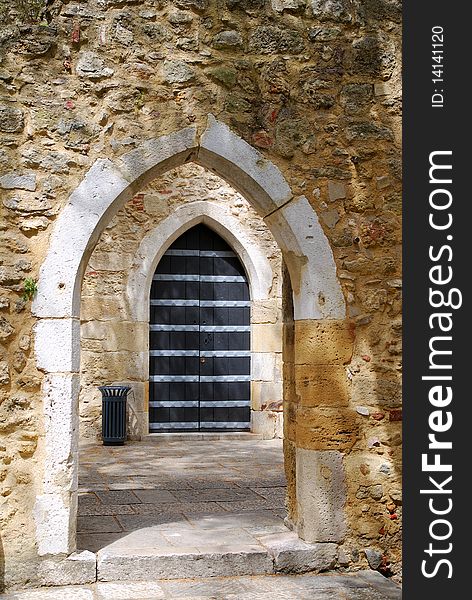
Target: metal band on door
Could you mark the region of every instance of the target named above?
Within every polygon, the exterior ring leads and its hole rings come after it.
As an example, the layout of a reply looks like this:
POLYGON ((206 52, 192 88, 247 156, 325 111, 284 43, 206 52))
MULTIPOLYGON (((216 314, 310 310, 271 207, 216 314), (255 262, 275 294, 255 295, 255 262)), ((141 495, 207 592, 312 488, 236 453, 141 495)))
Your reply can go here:
POLYGON ((159 263, 153 278, 150 303, 150 432, 187 431, 221 431, 248 430, 250 426, 250 303, 248 282, 240 261, 225 241, 203 224, 189 230, 170 246, 159 263))

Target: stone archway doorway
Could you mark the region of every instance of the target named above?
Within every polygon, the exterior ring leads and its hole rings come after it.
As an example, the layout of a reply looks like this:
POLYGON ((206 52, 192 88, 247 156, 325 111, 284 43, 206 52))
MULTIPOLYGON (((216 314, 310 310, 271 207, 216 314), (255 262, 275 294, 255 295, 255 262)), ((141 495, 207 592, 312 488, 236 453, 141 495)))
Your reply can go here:
POLYGON ((135 192, 158 175, 183 163, 193 161, 218 173, 246 197, 265 220, 283 253, 293 287, 294 327, 291 360, 287 373, 290 426, 285 456, 289 480, 289 501, 292 522, 298 534, 309 542, 341 542, 346 536, 345 508, 346 490, 342 451, 334 450, 329 436, 313 440, 313 422, 318 418, 329 420, 333 410, 310 409, 296 413, 296 394, 303 394, 303 381, 298 389, 296 375, 314 366, 322 368, 329 364, 339 371, 352 354, 352 330, 345 320, 345 302, 337 277, 333 254, 313 208, 304 196, 294 197, 288 184, 277 167, 210 115, 207 128, 201 135, 193 126, 148 142, 118 159, 116 165, 107 160, 97 160, 73 194, 57 220, 46 258, 41 268, 37 296, 33 305, 33 313, 38 319, 35 329, 36 367, 45 373, 43 389, 45 418, 45 468, 42 488, 36 499, 35 513, 36 537, 39 555, 58 555, 74 551, 76 544, 78 409, 80 346, 80 289, 87 261, 101 233, 110 219, 135 192), (325 353, 328 340, 333 352, 325 353))
POLYGON ((250 353, 250 302, 248 281, 243 266, 230 246, 217 234, 201 223, 186 231, 167 249, 157 266, 151 287, 150 310, 149 381, 149 433, 204 431, 208 432, 245 431, 250 430, 250 382, 251 378, 250 353))

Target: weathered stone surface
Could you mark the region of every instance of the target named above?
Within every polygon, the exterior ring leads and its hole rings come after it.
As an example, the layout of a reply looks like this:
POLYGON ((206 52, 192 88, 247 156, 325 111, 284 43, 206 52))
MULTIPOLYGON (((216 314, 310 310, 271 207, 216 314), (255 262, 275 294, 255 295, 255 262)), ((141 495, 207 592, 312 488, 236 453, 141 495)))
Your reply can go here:
POLYGON ((266 220, 274 233, 284 254, 288 269, 290 273, 294 305, 293 309, 294 319, 298 321, 312 319, 334 319, 343 317, 345 313, 345 304, 342 292, 334 270, 334 258, 331 250, 324 235, 317 215, 305 196, 300 196, 273 214, 268 216, 266 220), (291 228, 291 235, 286 234, 291 228))
POLYGON ((366 548, 364 551, 366 557, 370 567, 375 570, 381 565, 382 559, 382 553, 372 548, 366 548))
MULTIPOLYGON (((301 517, 299 531, 300 536, 309 543, 318 542, 341 542, 346 534, 345 507, 347 497, 343 459, 341 452, 329 451, 320 452, 298 448, 296 452, 297 467, 297 495, 298 513, 301 517)), ((328 547, 328 555, 332 548, 328 547)))
POLYGON ((306 133, 305 126, 302 122, 291 119, 289 120, 285 120, 276 126, 275 134, 276 142, 275 149, 280 155, 286 158, 291 158, 294 154, 296 149, 302 146, 307 138, 306 133))
POLYGON ((330 202, 333 202, 337 200, 346 198, 346 186, 343 182, 333 181, 329 180, 328 183, 328 197, 330 202))
POLYGON ((282 403, 282 390, 280 385, 278 385, 273 381, 270 382, 266 381, 251 381, 251 404, 253 409, 258 411, 269 410, 280 410, 282 403))
POLYGON ((215 576, 228 574, 239 575, 271 573, 273 569, 272 560, 264 550, 258 549, 227 552, 217 552, 207 553, 194 551, 187 553, 150 549, 146 552, 139 552, 135 550, 128 551, 121 549, 114 550, 110 549, 100 551, 97 556, 97 576, 99 581, 114 581, 118 580, 127 581, 149 581, 158 577, 168 579, 179 579, 187 577, 215 576))
POLYGON ((40 588, 29 590, 19 591, 10 593, 5 596, 5 600, 63 600, 64 598, 68 598, 68 600, 95 600, 94 590, 80 586, 61 586, 56 588, 40 588))
POLYGON ((296 30, 286 29, 282 29, 272 26, 262 26, 257 28, 250 34, 249 45, 250 49, 261 54, 283 53, 298 54, 304 51, 304 42, 300 33, 296 30))
POLYGON ((74 159, 70 156, 61 152, 49 152, 45 154, 36 150, 35 148, 29 148, 22 153, 22 159, 25 166, 34 168, 41 167, 47 171, 51 171, 53 173, 68 173, 71 167, 77 165, 80 161, 74 159))
POLYGON ((352 48, 352 61, 350 69, 352 73, 359 75, 368 75, 376 77, 380 77, 385 80, 389 79, 393 72, 396 62, 394 51, 391 41, 382 35, 374 37, 365 37, 354 41, 352 48))
POLYGON ((321 220, 325 223, 325 225, 331 229, 333 229, 340 219, 340 216, 337 210, 329 210, 327 211, 323 211, 320 215, 321 220))
POLYGON ((85 19, 100 19, 104 17, 95 11, 90 8, 86 5, 75 3, 70 3, 62 8, 61 12, 64 16, 71 17, 81 17, 85 19))
POLYGON ((268 410, 261 410, 263 411, 254 410, 251 414, 251 431, 256 434, 261 435, 262 439, 267 440, 283 437, 282 427, 283 429, 283 417, 281 413, 275 412, 268 410))
POLYGON ((214 577, 174 581, 119 582, 115 583, 99 582, 95 585, 36 589, 12 592, 5 595, 5 600, 62 600, 66 598, 74 600, 136 600, 170 598, 195 598, 198 592, 198 599, 209 598, 215 595, 219 597, 235 597, 251 600, 260 599, 261 595, 288 599, 304 597, 320 600, 338 600, 341 593, 345 598, 360 600, 401 600, 402 588, 376 571, 360 571, 352 574, 344 574, 301 575, 297 577, 280 574, 276 577, 272 575, 229 577, 214 577))
POLYGON ((243 40, 239 32, 232 30, 228 30, 218 33, 213 39, 213 46, 218 49, 231 48, 241 46, 243 42, 243 40))
POLYGON ((23 219, 19 226, 20 230, 27 232, 32 232, 46 229, 49 225, 50 221, 45 217, 33 217, 31 218, 23 219))
POLYGON ((36 340, 35 347, 35 351, 38 368, 49 373, 56 373, 60 372, 65 373, 78 371, 80 356, 79 332, 80 324, 76 319, 64 319, 60 320, 48 319, 42 319, 36 323, 34 330, 36 340))
POLYGON ((97 595, 97 600, 141 600, 145 598, 151 598, 154 600, 158 600, 165 597, 164 589, 160 583, 154 582, 140 582, 118 583, 109 583, 99 582, 96 587, 97 595))
POLYGON ((117 41, 122 44, 126 46, 130 46, 134 41, 134 37, 133 32, 117 23, 117 25, 114 32, 114 36, 117 41))
POLYGON ((390 408, 397 408, 401 406, 402 396, 401 381, 392 379, 386 379, 382 377, 376 377, 360 375, 356 375, 352 381, 352 402, 355 403, 361 402, 366 405, 371 407, 390 408))
POLYGON ((341 30, 337 27, 313 27, 308 30, 308 37, 310 41, 315 42, 329 42, 337 39, 341 34, 341 30))
POLYGON ((233 9, 239 8, 251 13, 258 11, 264 7, 267 0, 225 0, 226 5, 230 10, 233 9))
POLYGON ((143 28, 143 33, 151 40, 156 43, 161 43, 170 39, 170 34, 167 28, 163 25, 159 23, 147 23, 143 28))
POLYGON ((353 19, 353 11, 354 7, 352 2, 349 0, 310 0, 311 5, 314 16, 321 21, 333 21, 347 23, 351 22, 353 19))
POLYGON ((194 9, 200 11, 205 10, 208 6, 208 0, 175 0, 175 5, 183 9, 194 9))
POLYGON ((114 70, 106 65, 104 59, 94 53, 89 51, 85 51, 80 53, 76 66, 76 72, 79 76, 91 79, 98 79, 111 77, 114 73, 114 70))
POLYGON ((17 108, 12 105, 0 104, 0 131, 7 133, 18 133, 22 131, 24 127, 24 116, 23 111, 19 108, 17 108))
POLYGON ((0 361, 0 385, 7 385, 10 381, 10 377, 9 366, 7 362, 5 361, 0 361))
POLYGON ((303 8, 306 4, 306 0, 271 0, 271 5, 273 9, 278 12, 282 12, 285 10, 297 10, 303 8))
POLYGON ((267 547, 269 552, 274 558, 274 572, 287 573, 319 572, 330 569, 335 564, 337 545, 333 543, 318 544, 308 544, 299 538, 294 532, 290 534, 270 534, 261 538, 261 542, 267 547))
POLYGON ((84 551, 80 553, 75 553, 62 560, 44 560, 40 563, 38 577, 42 585, 78 585, 96 582, 96 557, 94 553, 88 551, 84 551))
POLYGON ((291 191, 278 168, 271 163, 265 161, 259 151, 255 149, 233 133, 228 127, 218 121, 211 115, 208 121, 208 126, 200 140, 199 163, 205 166, 207 162, 211 165, 211 159, 215 154, 233 165, 228 177, 238 189, 250 197, 257 193, 258 187, 265 191, 265 195, 259 198, 259 203, 258 207, 259 213, 266 214, 285 203, 292 197, 291 191))
POLYGON ((81 331, 82 339, 91 339, 100 340, 104 351, 117 352, 124 350, 130 352, 134 352, 142 350, 145 346, 145 341, 148 335, 148 324, 135 322, 109 321, 106 322, 93 321, 82 324, 81 331))
POLYGON ((344 108, 345 113, 351 115, 364 112, 365 108, 370 102, 373 96, 373 86, 370 84, 349 84, 344 86, 341 92, 340 101, 344 108))
POLYGON ((282 329, 282 325, 279 323, 277 324, 256 324, 253 326, 252 345, 252 350, 255 352, 260 352, 265 350, 267 352, 280 352, 280 345, 282 329))
POLYGON ((296 433, 297 445, 302 448, 316 450, 329 450, 350 451, 356 442, 359 434, 359 426, 356 413, 348 408, 323 406, 319 407, 309 407, 299 408, 297 412, 297 420, 296 433))
POLYGON ((362 17, 367 20, 380 20, 378 21, 390 20, 397 23, 401 22, 402 14, 402 5, 401 0, 364 0, 359 6, 359 12, 362 17))
POLYGON ((11 323, 5 318, 4 317, 0 317, 0 338, 2 341, 7 339, 13 334, 15 330, 11 323))
POLYGON ((325 110, 334 106, 336 102, 334 95, 322 91, 327 86, 326 84, 320 84, 320 79, 311 79, 303 84, 303 91, 307 102, 316 110, 324 109, 325 110))
POLYGON ((320 367, 311 365, 295 365, 295 390, 300 399, 300 405, 306 407, 329 406, 349 406, 350 386, 345 367, 339 366, 324 366, 320 367))
POLYGON ((351 142, 355 140, 393 140, 393 135, 391 129, 383 125, 377 124, 370 122, 363 122, 349 125, 346 129, 346 139, 351 142))
POLYGON ((301 320, 295 322, 295 360, 296 364, 323 365, 344 364, 350 361, 353 350, 354 331, 351 325, 347 322, 332 320, 317 321, 315 320, 301 320))
POLYGON ((48 213, 52 208, 52 203, 47 197, 43 196, 22 195, 22 196, 11 197, 4 200, 3 204, 7 209, 27 214, 29 213, 42 214, 48 213))
POLYGON ((216 67, 209 69, 206 73, 213 79, 231 89, 235 84, 237 79, 237 73, 234 69, 225 67, 216 67))
POLYGON ((163 69, 165 80, 170 83, 184 83, 193 79, 195 75, 194 70, 185 63, 186 62, 175 60, 168 60, 164 62, 163 69))
POLYGON ((8 173, 0 177, 0 188, 7 189, 19 189, 31 191, 36 191, 36 174, 23 174, 12 172, 13 173, 8 173))
POLYGON ((190 12, 176 11, 169 14, 168 20, 171 24, 176 25, 187 25, 193 22, 193 16, 190 12))

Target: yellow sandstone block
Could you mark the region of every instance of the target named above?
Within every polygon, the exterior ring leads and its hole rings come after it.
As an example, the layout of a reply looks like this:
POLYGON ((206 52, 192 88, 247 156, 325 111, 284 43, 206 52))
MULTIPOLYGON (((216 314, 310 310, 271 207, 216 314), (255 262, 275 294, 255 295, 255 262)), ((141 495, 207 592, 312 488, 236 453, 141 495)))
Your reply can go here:
POLYGON ((346 321, 330 320, 303 320, 295 322, 295 364, 325 365, 346 364, 351 360, 355 335, 354 325, 346 321))
POLYGON ((296 393, 299 398, 300 405, 306 407, 329 406, 345 407, 349 405, 350 391, 350 384, 347 376, 345 367, 336 365, 331 366, 295 365, 295 385, 296 393))

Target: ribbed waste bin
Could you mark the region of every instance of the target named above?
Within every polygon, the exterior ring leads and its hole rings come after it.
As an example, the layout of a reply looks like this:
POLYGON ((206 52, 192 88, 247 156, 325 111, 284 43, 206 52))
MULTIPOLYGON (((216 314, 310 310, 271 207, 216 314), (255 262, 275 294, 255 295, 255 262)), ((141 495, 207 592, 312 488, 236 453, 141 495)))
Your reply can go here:
POLYGON ((102 436, 104 445, 123 445, 126 440, 126 408, 127 394, 131 388, 127 386, 100 386, 99 389, 102 394, 102 436))

